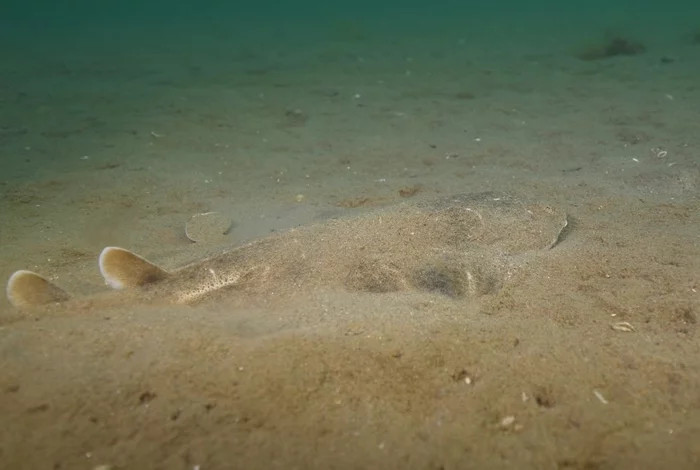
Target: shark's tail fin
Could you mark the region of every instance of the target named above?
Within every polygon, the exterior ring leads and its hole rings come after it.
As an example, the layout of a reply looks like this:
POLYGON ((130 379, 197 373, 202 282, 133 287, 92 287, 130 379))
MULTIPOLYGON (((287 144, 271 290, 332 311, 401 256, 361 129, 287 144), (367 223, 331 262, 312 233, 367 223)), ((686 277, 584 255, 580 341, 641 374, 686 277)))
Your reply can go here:
MULTIPOLYGON (((149 261, 130 251, 116 247, 107 247, 101 253, 99 259, 99 268, 107 284, 115 289, 120 289, 141 286, 162 280, 169 276, 169 273, 149 261)), ((69 300, 70 296, 67 292, 39 274, 26 270, 20 270, 11 275, 6 287, 6 295, 12 305, 21 309, 27 309, 47 304, 63 302, 69 300)))
POLYGON ((7 298, 14 307, 21 308, 30 308, 52 303, 67 301, 70 297, 68 293, 45 278, 38 274, 27 270, 19 270, 14 273, 8 281, 6 289, 7 298))
POLYGON ((121 289, 146 285, 155 282, 162 280, 169 276, 169 273, 142 257, 128 250, 117 247, 105 247, 99 257, 99 265, 100 271, 105 280, 108 285, 115 289, 121 289))

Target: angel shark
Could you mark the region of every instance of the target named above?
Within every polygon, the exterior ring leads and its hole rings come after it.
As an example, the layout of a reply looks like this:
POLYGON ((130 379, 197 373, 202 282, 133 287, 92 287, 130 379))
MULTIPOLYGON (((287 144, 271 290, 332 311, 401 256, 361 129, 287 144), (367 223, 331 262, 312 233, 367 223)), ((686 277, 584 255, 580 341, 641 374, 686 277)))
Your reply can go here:
MULTIPOLYGON (((427 202, 400 204, 355 216, 336 219, 275 234, 172 271, 168 270, 124 248, 106 247, 99 256, 98 265, 106 284, 116 290, 128 289, 141 300, 188 304, 236 292, 256 296, 292 295, 296 292, 327 288, 379 293, 413 290, 429 291, 456 299, 471 298, 497 291, 510 271, 528 257, 553 247, 558 243, 567 224, 566 211, 552 205, 507 194, 486 192, 454 195, 427 202)), ((48 305, 68 303, 76 299, 60 287, 35 272, 20 269, 9 278, 6 293, 11 304, 20 309, 32 309, 48 305)))

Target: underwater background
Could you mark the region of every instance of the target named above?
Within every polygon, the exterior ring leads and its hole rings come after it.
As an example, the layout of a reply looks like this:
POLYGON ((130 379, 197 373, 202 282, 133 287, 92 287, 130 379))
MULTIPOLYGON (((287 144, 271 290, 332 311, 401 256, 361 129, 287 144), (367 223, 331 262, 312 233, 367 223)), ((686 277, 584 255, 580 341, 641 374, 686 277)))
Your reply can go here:
POLYGON ((7 290, 0 300, 0 468, 77 469, 381 468, 446 470, 459 468, 614 469, 700 469, 700 2, 682 1, 308 1, 4 1, 0 5, 0 277, 7 290), (175 277, 165 288, 111 290, 97 260, 105 246, 133 250, 175 277), (36 300, 48 281, 68 292, 37 308, 24 308, 16 299, 36 300), (12 283, 20 270, 36 271, 35 284, 12 283), (192 292, 212 294, 187 305, 169 300, 193 298, 192 292))

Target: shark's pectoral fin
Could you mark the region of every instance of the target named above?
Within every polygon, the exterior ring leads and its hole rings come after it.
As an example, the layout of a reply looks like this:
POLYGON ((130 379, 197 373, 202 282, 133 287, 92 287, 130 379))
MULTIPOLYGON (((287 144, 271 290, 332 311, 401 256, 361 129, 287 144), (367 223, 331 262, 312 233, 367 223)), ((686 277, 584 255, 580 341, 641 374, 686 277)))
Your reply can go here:
POLYGON ((68 293, 45 278, 40 275, 28 270, 19 270, 14 273, 8 281, 6 289, 7 298, 14 307, 21 308, 30 308, 47 304, 66 301, 70 298, 68 293))
POLYGON ((99 259, 99 265, 100 271, 105 280, 108 285, 115 289, 122 289, 132 287, 142 286, 162 280, 169 276, 169 273, 142 257, 128 250, 117 247, 106 247, 101 253, 99 259))

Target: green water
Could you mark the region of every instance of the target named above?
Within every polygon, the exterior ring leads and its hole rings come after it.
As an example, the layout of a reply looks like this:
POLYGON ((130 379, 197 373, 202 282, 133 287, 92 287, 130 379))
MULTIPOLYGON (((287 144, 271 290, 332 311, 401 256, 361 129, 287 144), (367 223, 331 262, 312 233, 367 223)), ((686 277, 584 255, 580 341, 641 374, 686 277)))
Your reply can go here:
POLYGON ((539 1, 535 2, 509 1, 492 2, 446 1, 367 1, 345 2, 313 1, 246 1, 162 2, 129 0, 116 2, 66 1, 27 2, 14 0, 3 2, 0 19, 4 49, 64 40, 90 42, 115 40, 133 35, 179 32, 176 37, 167 35, 155 41, 198 42, 211 37, 266 40, 283 44, 343 39, 354 40, 381 40, 417 37, 460 36, 483 41, 485 47, 494 42, 505 48, 514 42, 537 42, 543 38, 559 38, 566 41, 598 35, 603 30, 615 30, 639 36, 649 43, 678 41, 700 29, 700 2, 681 0, 641 2, 632 0, 574 2, 570 1, 539 1))

